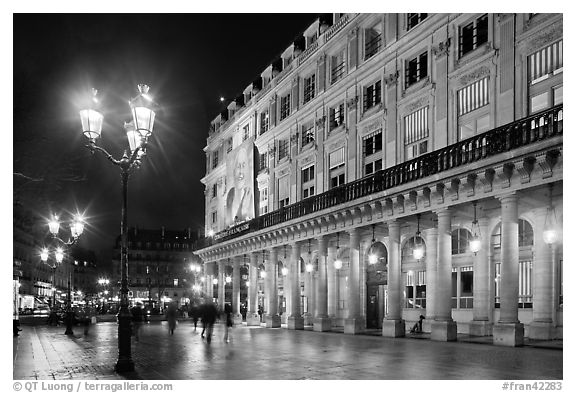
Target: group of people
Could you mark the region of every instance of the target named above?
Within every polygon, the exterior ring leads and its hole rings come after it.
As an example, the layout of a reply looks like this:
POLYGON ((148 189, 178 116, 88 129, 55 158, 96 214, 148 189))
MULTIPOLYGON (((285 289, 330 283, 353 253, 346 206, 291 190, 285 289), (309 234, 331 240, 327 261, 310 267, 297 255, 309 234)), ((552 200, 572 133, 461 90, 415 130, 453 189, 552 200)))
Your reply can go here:
MULTIPOLYGON (((194 324, 194 331, 196 331, 198 321, 202 320, 202 329, 201 336, 203 340, 205 337, 208 343, 212 342, 213 328, 216 320, 221 318, 222 313, 225 318, 225 328, 224 341, 229 343, 229 328, 233 326, 232 308, 229 304, 225 304, 223 310, 219 310, 213 302, 209 301, 197 306, 193 306, 190 310, 190 316, 194 324)), ((144 311, 142 307, 142 303, 138 302, 135 306, 131 308, 132 318, 132 332, 137 342, 140 338, 140 328, 145 321, 144 311)), ((168 324, 169 335, 173 335, 177 325, 177 318, 179 314, 176 303, 172 301, 167 308, 166 313, 166 317, 168 324)))

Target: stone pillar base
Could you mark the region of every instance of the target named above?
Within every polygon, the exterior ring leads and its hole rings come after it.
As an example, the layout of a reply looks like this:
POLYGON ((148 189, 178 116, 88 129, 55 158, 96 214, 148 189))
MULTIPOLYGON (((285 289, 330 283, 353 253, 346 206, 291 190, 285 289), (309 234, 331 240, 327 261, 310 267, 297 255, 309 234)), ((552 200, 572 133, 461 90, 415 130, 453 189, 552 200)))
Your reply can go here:
POLYGON ((331 330, 332 322, 330 318, 326 317, 319 317, 314 320, 314 323, 313 330, 316 331, 322 332, 331 330))
POLYGON ((302 317, 294 316, 289 316, 287 320, 287 328, 293 330, 303 330, 304 328, 304 320, 302 317))
POLYGON ((280 316, 276 314, 277 315, 266 315, 265 318, 265 323, 267 328, 276 328, 281 327, 281 320, 280 316))
POLYGON ((365 322, 362 318, 358 317, 360 318, 349 318, 345 319, 344 329, 344 333, 347 334, 357 334, 363 331, 365 326, 365 322))
POLYGON ((382 336, 387 337, 404 337, 406 332, 405 329, 405 321, 400 319, 401 320, 392 320, 384 319, 382 323, 382 336))
POLYGON ((524 325, 521 323, 499 323, 494 324, 493 329, 493 345, 506 346, 513 347, 522 346, 524 342, 524 325))
POLYGON ((247 325, 250 326, 260 326, 260 316, 256 313, 254 314, 247 314, 247 325))
POLYGON ((280 316, 281 318, 281 324, 287 324, 287 319, 288 317, 286 313, 284 313, 280 316))
POLYGON ((529 326, 529 338, 537 340, 552 340, 554 337, 554 330, 551 322, 532 322, 529 326))
POLYGON ((487 321, 474 321, 474 320, 469 323, 469 334, 473 336, 491 336, 492 334, 492 328, 493 324, 491 322, 487 321))
POLYGON ((234 325, 241 325, 243 321, 242 315, 240 314, 235 314, 233 318, 234 325))
POLYGON ((431 339, 435 341, 456 341, 457 337, 457 323, 454 321, 433 321, 431 325, 431 339))

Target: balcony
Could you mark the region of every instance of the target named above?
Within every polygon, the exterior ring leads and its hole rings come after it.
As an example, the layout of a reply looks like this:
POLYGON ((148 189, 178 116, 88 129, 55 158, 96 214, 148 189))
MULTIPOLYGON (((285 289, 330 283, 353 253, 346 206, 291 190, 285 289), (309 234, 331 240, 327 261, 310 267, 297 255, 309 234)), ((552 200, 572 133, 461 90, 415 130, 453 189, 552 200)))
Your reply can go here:
MULTIPOLYGON (((526 146, 538 144, 543 141, 563 134, 563 104, 475 136, 392 167, 378 171, 372 174, 322 193, 255 218, 243 225, 242 231, 235 227, 230 228, 217 234, 213 243, 229 240, 247 233, 257 231, 352 201, 453 169, 481 161, 493 156, 526 146)), ((209 246, 209 239, 204 239, 204 247, 209 246)))

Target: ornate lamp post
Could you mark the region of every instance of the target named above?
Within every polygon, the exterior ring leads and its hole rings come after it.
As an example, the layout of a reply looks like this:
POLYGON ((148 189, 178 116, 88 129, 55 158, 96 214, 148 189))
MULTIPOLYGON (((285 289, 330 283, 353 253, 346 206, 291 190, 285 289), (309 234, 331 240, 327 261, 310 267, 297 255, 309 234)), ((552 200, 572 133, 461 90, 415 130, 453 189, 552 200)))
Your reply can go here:
POLYGON ((127 189, 129 173, 140 166, 141 159, 145 156, 148 139, 152 133, 155 118, 154 103, 151 97, 148 93, 149 89, 148 85, 140 84, 138 87, 140 95, 129 101, 132 115, 132 122, 124 124, 130 146, 130 155, 126 150, 121 159, 117 160, 104 149, 96 145, 96 141, 101 134, 104 115, 97 110, 98 101, 96 97, 97 91, 93 89, 93 98, 91 106, 80 111, 80 115, 83 134, 87 137, 89 142, 86 146, 93 153, 97 151, 103 154, 111 162, 121 169, 122 189, 121 242, 121 281, 118 338, 119 356, 115 368, 117 372, 134 371, 134 365, 131 355, 131 316, 128 306, 128 284, 127 221, 127 189))
MULTIPOLYGON (((52 242, 52 250, 48 247, 44 247, 40 253, 41 261, 51 267, 53 272, 52 278, 53 296, 52 307, 54 310, 55 304, 55 274, 57 266, 63 262, 64 258, 64 253, 66 249, 76 243, 83 232, 84 228, 84 222, 82 216, 78 215, 74 217, 70 224, 70 237, 68 241, 64 241, 58 236, 60 231, 60 222, 58 216, 54 215, 48 224, 52 242), (51 252, 54 256, 53 262, 49 262, 51 252)), ((69 335, 73 335, 73 317, 71 293, 71 267, 68 277, 67 289, 66 328, 65 334, 69 335)))

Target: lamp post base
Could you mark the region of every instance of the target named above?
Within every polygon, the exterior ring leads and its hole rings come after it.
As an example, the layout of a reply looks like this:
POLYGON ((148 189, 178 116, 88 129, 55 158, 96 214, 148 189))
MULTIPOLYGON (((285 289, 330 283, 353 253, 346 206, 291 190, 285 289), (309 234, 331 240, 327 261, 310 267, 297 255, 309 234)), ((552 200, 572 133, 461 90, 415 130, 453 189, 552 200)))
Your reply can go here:
POLYGON ((123 372, 134 371, 134 363, 131 356, 131 337, 132 333, 131 320, 131 315, 127 308, 121 308, 118 317, 119 322, 118 327, 118 340, 119 356, 115 368, 116 372, 123 372))
POLYGON ((115 370, 117 373, 130 372, 134 371, 134 362, 130 359, 119 359, 116 364, 115 366, 115 370))

